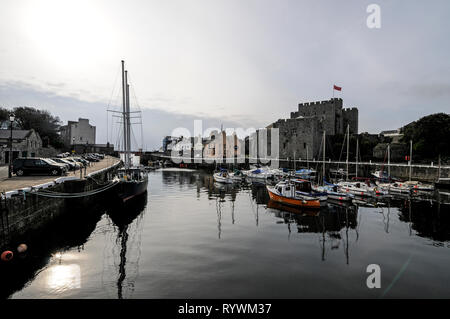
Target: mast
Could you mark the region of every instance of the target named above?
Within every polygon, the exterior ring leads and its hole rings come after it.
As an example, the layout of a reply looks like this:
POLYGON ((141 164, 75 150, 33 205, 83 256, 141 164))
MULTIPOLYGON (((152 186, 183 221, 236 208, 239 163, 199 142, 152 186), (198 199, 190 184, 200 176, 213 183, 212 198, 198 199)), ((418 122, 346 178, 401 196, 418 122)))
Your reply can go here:
POLYGON ((296 161, 295 163, 296 157, 296 153, 294 150, 294 164, 293 162, 294 166, 294 173, 296 170, 296 161))
POLYGON ((126 98, 127 106, 127 132, 127 156, 128 166, 131 167, 131 132, 130 113, 130 105, 129 92, 128 75, 127 70, 126 73, 126 88, 127 100, 126 98))
POLYGON ((438 178, 437 180, 439 181, 441 174, 441 158, 439 153, 438 162, 438 178))
POLYGON ((346 180, 348 180, 348 174, 349 158, 349 123, 347 126, 347 148, 346 165, 346 180))
POLYGON ((324 185, 325 175, 325 154, 326 146, 325 142, 326 136, 326 132, 324 129, 323 136, 323 172, 322 185, 324 185))
POLYGON ((409 181, 411 181, 412 175, 412 140, 410 140, 410 151, 409 166, 409 181))
POLYGON ((127 112, 126 114, 127 109, 127 105, 126 82, 126 74, 124 68, 124 60, 121 61, 122 67, 122 81, 123 109, 123 135, 124 149, 123 147, 124 153, 124 163, 126 167, 127 165, 127 140, 126 136, 127 132, 127 122, 126 117, 127 119, 127 112))
POLYGON ((388 178, 390 181, 390 144, 388 144, 387 152, 388 154, 388 178))
POLYGON ((359 140, 357 137, 356 152, 356 159, 355 166, 356 164, 355 174, 356 179, 358 176, 358 160, 359 144, 359 140))
POLYGON ((307 169, 309 169, 309 158, 308 149, 308 145, 306 145, 306 150, 307 164, 307 169))

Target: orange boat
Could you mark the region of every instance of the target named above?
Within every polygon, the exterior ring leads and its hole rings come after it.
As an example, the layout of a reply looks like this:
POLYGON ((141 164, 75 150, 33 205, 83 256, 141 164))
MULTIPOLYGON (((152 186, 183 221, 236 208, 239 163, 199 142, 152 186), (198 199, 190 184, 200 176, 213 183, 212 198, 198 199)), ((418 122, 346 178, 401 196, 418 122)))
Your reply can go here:
POLYGON ((295 187, 292 183, 280 182, 274 187, 266 186, 271 200, 295 207, 315 208, 320 209, 320 203, 319 199, 311 197, 300 195, 295 193, 295 187))
POLYGON ((295 207, 278 202, 275 201, 270 199, 267 204, 267 207, 273 209, 298 215, 319 216, 317 215, 321 212, 319 210, 314 207, 315 208, 305 207, 295 207))

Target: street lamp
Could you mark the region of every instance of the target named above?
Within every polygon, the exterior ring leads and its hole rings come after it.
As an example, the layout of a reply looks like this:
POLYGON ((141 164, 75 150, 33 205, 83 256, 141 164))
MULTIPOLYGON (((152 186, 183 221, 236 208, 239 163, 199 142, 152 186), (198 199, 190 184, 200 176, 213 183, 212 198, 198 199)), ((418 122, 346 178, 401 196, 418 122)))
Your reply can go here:
POLYGON ((13 123, 15 119, 14 115, 12 113, 9 118, 10 120, 10 144, 9 161, 8 178, 11 178, 12 176, 12 156, 13 150, 12 152, 13 146, 13 123))

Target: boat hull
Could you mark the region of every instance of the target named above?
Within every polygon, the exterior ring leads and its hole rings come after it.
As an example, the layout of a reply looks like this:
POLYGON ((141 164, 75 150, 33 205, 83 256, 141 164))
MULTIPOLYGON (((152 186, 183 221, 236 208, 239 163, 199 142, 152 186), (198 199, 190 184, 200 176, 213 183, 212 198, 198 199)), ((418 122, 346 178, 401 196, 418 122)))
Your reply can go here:
POLYGON ((143 179, 145 180, 135 181, 121 181, 118 186, 118 195, 120 200, 124 203, 125 203, 131 200, 140 195, 144 194, 147 190, 148 183, 148 179, 143 179))
POLYGON ((233 182, 232 178, 228 177, 224 177, 219 175, 220 174, 214 174, 214 181, 218 183, 227 184, 232 184, 233 182))
POLYGON ((294 207, 316 208, 320 208, 321 206, 320 201, 317 199, 308 199, 294 198, 286 197, 276 193, 272 188, 268 187, 267 188, 270 199, 276 202, 277 202, 294 207))

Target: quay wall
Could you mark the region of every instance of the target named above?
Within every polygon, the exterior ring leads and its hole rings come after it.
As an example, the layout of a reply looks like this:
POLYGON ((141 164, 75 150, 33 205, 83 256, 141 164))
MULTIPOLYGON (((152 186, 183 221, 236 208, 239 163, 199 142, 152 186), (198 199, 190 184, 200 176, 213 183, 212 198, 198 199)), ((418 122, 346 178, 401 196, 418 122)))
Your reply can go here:
MULTIPOLYGON (((439 174, 441 178, 450 178, 450 167, 445 167, 417 165, 411 165, 411 179, 426 182, 433 182, 437 181, 439 174)), ((372 172, 383 169, 386 173, 388 170, 388 165, 379 163, 358 163, 358 177, 371 177, 372 172)), ((406 165, 392 164, 390 166, 390 175, 403 180, 408 180, 409 178, 410 167, 406 165)), ((314 169, 321 170, 322 168, 322 162, 317 161, 315 162, 309 162, 301 160, 303 161, 296 161, 296 168, 305 167, 309 164, 309 167, 314 169)), ((331 169, 346 169, 346 164, 344 163, 325 162, 326 173, 331 169)), ((354 177, 356 174, 356 164, 353 162, 348 164, 349 170, 349 177, 354 177)), ((293 162, 282 161, 280 163, 280 167, 293 168, 293 162)))
MULTIPOLYGON (((20 192, 9 197, 3 196, 0 201, 0 248, 6 248, 15 245, 29 233, 35 233, 48 224, 66 214, 73 213, 82 215, 85 210, 82 208, 97 202, 111 194, 112 188, 96 195, 74 198, 57 198, 40 196, 31 192, 20 192)), ((111 177, 120 166, 116 164, 100 171, 90 174, 82 179, 66 180, 60 184, 56 184, 46 189, 61 193, 76 193, 85 192, 97 189, 111 177)))

